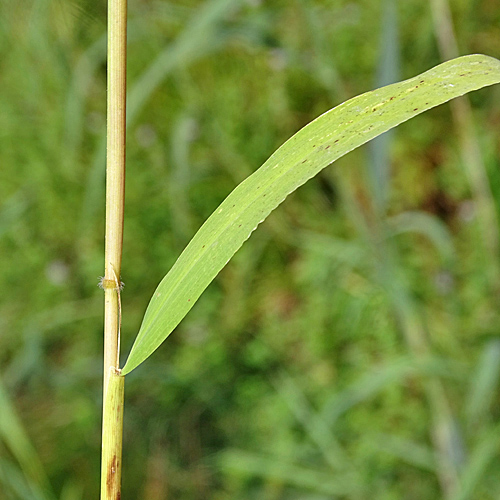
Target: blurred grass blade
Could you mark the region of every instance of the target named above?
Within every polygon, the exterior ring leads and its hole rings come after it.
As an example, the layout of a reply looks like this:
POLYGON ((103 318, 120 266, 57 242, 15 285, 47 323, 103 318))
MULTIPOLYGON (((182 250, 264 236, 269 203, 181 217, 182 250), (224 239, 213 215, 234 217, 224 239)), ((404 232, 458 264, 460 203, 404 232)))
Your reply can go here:
MULTIPOLYGON (((476 206, 482 243, 489 256, 489 261, 490 270, 488 274, 492 288, 496 286, 500 272, 498 256, 500 251, 499 219, 495 207, 495 203, 486 165, 481 152, 481 144, 475 127, 470 100, 465 97, 452 102, 451 107, 453 126, 458 136, 463 166, 468 178, 473 198, 476 206)), ((459 52, 450 2, 446 0, 430 0, 433 23, 439 50, 442 59, 447 60, 458 56, 459 52)))
POLYGON ((28 203, 25 194, 21 191, 19 191, 11 196, 0 208, 0 238, 10 227, 11 229, 13 223, 20 219, 24 213, 28 205, 28 203))
POLYGON ((500 82, 500 61, 483 55, 471 55, 449 61, 411 79, 360 95, 323 114, 298 132, 274 153, 262 167, 244 181, 228 196, 197 233, 154 293, 146 312, 139 332, 123 370, 123 374, 129 373, 157 349, 188 312, 205 289, 260 223, 292 192, 338 158, 386 131, 422 112, 471 91, 500 82))
POLYGON ((329 235, 322 234, 311 231, 304 230, 294 235, 294 239, 290 238, 289 243, 308 250, 317 254, 321 254, 329 256, 341 265, 344 270, 355 268, 366 262, 367 253, 364 247, 358 241, 352 241, 340 238, 336 238, 329 235))
MULTIPOLYGON (((397 6, 395 0, 385 0, 381 24, 382 30, 379 51, 379 58, 375 85, 379 87, 396 82, 399 78, 399 58, 400 50, 399 46, 398 25, 397 6)), ((390 131, 374 139, 369 145, 369 154, 368 171, 371 182, 373 196, 379 211, 383 212, 387 203, 390 181, 390 151, 394 133, 390 131)))
POLYGON ((83 139, 85 127, 86 110, 85 106, 87 97, 90 92, 90 88, 95 82, 96 74, 101 65, 105 64, 106 58, 107 38, 105 33, 96 41, 79 57, 74 69, 70 86, 66 99, 65 110, 64 133, 66 146, 65 151, 65 155, 72 154, 71 158, 67 159, 67 164, 73 166, 75 161, 76 153, 81 147, 83 139))
POLYGON ((399 234, 407 232, 413 232, 418 233, 428 238, 430 242, 434 245, 442 260, 446 265, 450 265, 454 261, 455 255, 455 250, 453 245, 452 236, 446 224, 436 217, 421 211, 407 211, 392 217, 387 220, 388 224, 391 229, 393 234, 399 234))
POLYGON ((365 403, 373 398, 382 391, 393 384, 405 383, 408 378, 414 376, 449 376, 454 374, 454 367, 443 359, 430 357, 421 359, 417 361, 406 355, 393 360, 391 363, 366 372, 342 391, 333 394, 325 403, 320 416, 332 426, 344 414, 356 405, 365 403))
POLYGON ((486 498, 478 494, 481 487, 487 478, 486 473, 489 467, 492 475, 491 477, 497 474, 497 467, 491 464, 498 458, 498 451, 500 448, 500 426, 498 426, 485 432, 478 441, 471 453, 466 465, 461 473, 460 482, 460 487, 456 494, 451 497, 451 500, 466 500, 476 498, 486 498))
POLYGON ((188 240, 193 231, 193 219, 190 211, 191 207, 188 195, 188 188, 191 176, 190 167, 190 149, 196 125, 195 121, 188 113, 182 113, 180 117, 176 120, 172 133, 171 144, 171 153, 172 171, 168 197, 171 204, 171 212, 173 221, 172 226, 176 232, 173 236, 179 241, 182 240, 181 249, 188 240))
POLYGON ((48 497, 44 495, 40 488, 27 478, 16 464, 6 459, 0 458, 0 499, 5 500, 48 500, 48 497))
POLYGON ((226 451, 219 455, 218 462, 220 467, 234 474, 240 475, 246 478, 257 476, 275 484, 282 483, 293 487, 334 496, 335 499, 339 495, 343 497, 357 498, 362 487, 360 482, 353 480, 350 473, 333 474, 329 471, 323 471, 294 464, 274 456, 267 456, 235 449, 226 451))
POLYGON ((127 127, 133 122, 138 114, 168 74, 175 68, 179 66, 184 66, 208 54, 225 42, 225 37, 220 29, 220 22, 236 7, 240 4, 242 0, 213 0, 209 2, 204 2, 193 17, 189 24, 174 43, 167 46, 137 80, 131 89, 127 107, 127 127))
POLYGON ((384 433, 376 436, 372 441, 374 447, 378 453, 383 452, 391 455, 400 459, 416 468, 435 473, 436 469, 436 461, 434 451, 427 445, 422 444, 403 437, 384 433))
MULTIPOLYGON (((46 500, 55 498, 51 493, 49 482, 39 457, 24 429, 17 415, 3 384, 0 379, 0 438, 18 462, 34 497, 46 500)), ((12 477, 9 473, 7 477, 12 477)))
POLYGON ((282 396, 298 422, 302 425, 310 439, 314 443, 324 456, 326 463, 334 470, 342 470, 347 464, 345 453, 326 422, 311 406, 304 394, 291 377, 284 372, 276 380, 274 384, 278 393, 282 396))
MULTIPOLYGON (((227 35, 220 27, 221 22, 240 4, 242 0, 213 0, 203 2, 178 38, 166 46, 130 87, 130 91, 127 98, 127 129, 133 124, 146 104, 150 101, 154 93, 162 83, 176 68, 184 67, 221 48, 227 40, 227 35)), ((88 177, 84 202, 80 223, 81 228, 85 228, 100 204, 100 198, 102 194, 106 143, 104 135, 95 152, 92 167, 88 177)))
POLYGON ((465 411, 468 425, 473 426, 483 424, 489 414, 489 409, 497 393, 500 373, 500 340, 496 339, 489 342, 485 347, 478 365, 476 372, 472 378, 471 385, 467 399, 467 405, 465 411))

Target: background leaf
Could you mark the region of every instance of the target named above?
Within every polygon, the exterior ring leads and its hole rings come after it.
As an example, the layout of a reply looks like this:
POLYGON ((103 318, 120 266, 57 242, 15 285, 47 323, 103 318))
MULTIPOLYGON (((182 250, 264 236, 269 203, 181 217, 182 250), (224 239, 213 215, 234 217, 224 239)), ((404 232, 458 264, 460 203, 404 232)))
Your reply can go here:
MULTIPOLYGON (((136 500, 184 499, 332 500, 321 483, 299 482, 287 465, 337 478, 358 477, 358 497, 379 500, 407 498, 443 499, 459 494, 463 484, 469 498, 500 498, 500 451, 494 438, 500 410, 495 345, 500 324, 498 254, 489 253, 487 243, 497 230, 481 210, 481 198, 469 174, 478 172, 465 150, 472 126, 486 171, 490 210, 500 217, 500 85, 467 95, 473 110, 466 128, 447 104, 395 128, 390 146, 387 202, 379 214, 368 171, 373 159, 369 146, 358 148, 315 176, 281 205, 237 252, 160 349, 128 378, 124 427, 127 452, 123 489, 136 500), (440 448, 443 420, 423 388, 432 380, 441 381, 448 404, 449 436, 458 428, 464 453, 457 480, 450 485, 446 457, 454 455, 440 448), (270 468, 238 470, 236 462, 221 466, 221 453, 234 450, 284 466, 281 478, 270 468), (349 460, 335 470, 315 440, 325 422, 349 460), (434 368, 408 370, 398 379, 392 366, 423 366, 406 339, 416 331, 425 339, 434 368), (297 394, 278 391, 279 375, 288 374, 315 419, 305 427, 297 394), (327 419, 353 387, 355 401, 332 422, 327 419), (394 378, 380 386, 361 387, 387 370, 394 378), (485 439, 497 447, 492 461, 485 439)), ((177 60, 132 120, 127 133, 127 200, 123 265, 123 367, 154 290, 197 231, 227 195, 299 129, 330 108, 368 90, 405 79, 461 54, 482 53, 499 58, 499 10, 490 2, 449 2, 460 54, 446 56, 438 50, 437 37, 450 26, 432 20, 430 2, 396 2, 400 50, 399 74, 384 82, 375 79, 382 71, 382 54, 392 51, 383 34, 388 22, 385 1, 235 2, 220 15, 208 37, 209 49, 179 56, 179 44, 218 0, 195 0, 187 2, 129 2, 129 96, 165 49, 177 60)), ((96 285, 103 271, 104 164, 100 146, 105 127, 105 91, 106 4, 89 0, 0 2, 0 50, 2 62, 0 104, 0 288, 0 380, 13 408, 39 458, 55 496, 61 500, 99 498, 102 379, 102 291, 96 285)), ((0 497, 4 500, 35 499, 25 468, 5 442, 0 445, 0 497)))
POLYGON ((292 192, 338 158, 386 131, 422 112, 471 91, 500 82, 500 61, 481 55, 470 55, 451 60, 413 78, 360 95, 336 107, 322 115, 295 134, 266 161, 263 166, 239 185, 222 203, 196 234, 154 293, 146 312, 139 332, 122 372, 129 373, 155 351, 185 316, 205 289, 260 223, 292 192))

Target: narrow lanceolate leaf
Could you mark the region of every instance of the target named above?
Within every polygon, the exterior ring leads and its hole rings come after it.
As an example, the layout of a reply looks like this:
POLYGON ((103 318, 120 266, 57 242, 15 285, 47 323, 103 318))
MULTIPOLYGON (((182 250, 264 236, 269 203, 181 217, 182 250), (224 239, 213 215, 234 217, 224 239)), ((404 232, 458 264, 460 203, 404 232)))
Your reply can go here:
POLYGON ((471 91, 500 82, 500 61, 483 55, 471 55, 448 61, 414 78, 360 95, 328 111, 300 130, 273 154, 261 168, 236 187, 199 230, 156 290, 147 309, 138 335, 121 374, 130 372, 154 352, 185 316, 205 289, 260 223, 292 192, 341 156, 388 130, 424 111, 471 91))

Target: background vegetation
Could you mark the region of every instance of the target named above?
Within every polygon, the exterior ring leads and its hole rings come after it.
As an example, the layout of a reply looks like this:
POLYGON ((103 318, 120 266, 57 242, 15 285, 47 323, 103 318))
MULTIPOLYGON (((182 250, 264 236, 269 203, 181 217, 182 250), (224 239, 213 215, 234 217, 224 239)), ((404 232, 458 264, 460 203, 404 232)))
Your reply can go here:
MULTIPOLYGON (((497 499, 500 495, 499 318, 500 90, 498 86, 472 94, 472 114, 467 102, 430 111, 336 163, 290 197, 252 236, 155 356, 127 377, 123 489, 125 498, 190 500, 457 499, 497 499)), ((327 0, 129 0, 129 114, 122 341, 124 356, 130 348, 153 290, 199 226, 238 182, 258 167, 282 142, 314 117, 349 97, 397 79, 410 77, 460 52, 500 56, 500 10, 493 0, 452 1, 450 18, 440 1, 327 0), (452 22, 459 39, 456 49, 446 23, 452 22)), ((0 355, 0 499, 78 500, 98 497, 102 360, 102 293, 96 286, 103 270, 106 1, 81 0, 18 0, 0 2, 0 355)))

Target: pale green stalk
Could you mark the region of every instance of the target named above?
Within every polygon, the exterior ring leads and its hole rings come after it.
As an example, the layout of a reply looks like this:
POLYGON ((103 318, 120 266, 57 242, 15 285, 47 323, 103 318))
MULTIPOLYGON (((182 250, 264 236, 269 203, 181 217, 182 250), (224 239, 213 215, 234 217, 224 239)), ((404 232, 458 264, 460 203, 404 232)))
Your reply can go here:
MULTIPOLYGON (((498 230, 498 223, 493 196, 474 123, 469 97, 463 96, 450 102, 454 126, 458 134, 461 157, 477 209, 480 236, 485 252, 489 256, 490 284, 496 290, 500 270, 498 266, 498 257, 500 249, 500 236, 498 230)), ((438 474, 444 498, 454 498, 460 490, 460 473, 459 464, 456 458, 456 439, 452 412, 443 386, 438 379, 429 379, 426 389, 434 421, 433 430, 433 438, 438 454, 438 474)), ((460 54, 448 0, 430 0, 434 28, 441 57, 445 60, 455 58, 460 54)))
POLYGON ((124 378, 120 376, 119 365, 119 342, 121 315, 120 291, 121 285, 120 279, 123 237, 124 194, 125 182, 125 137, 126 115, 126 58, 127 0, 108 0, 108 90, 107 113, 107 156, 106 179, 106 222, 105 275, 101 282, 105 295, 103 403, 103 429, 101 475, 101 500, 118 500, 121 495, 122 430, 123 408, 124 378))
POLYGON ((101 500, 120 500, 121 494, 121 476, 122 454, 123 418, 124 384, 124 377, 120 375, 118 371, 110 371, 108 379, 108 384, 104 400, 103 431, 102 447, 101 486, 101 500))
MULTIPOLYGON (((465 170, 477 208, 478 218, 482 241, 486 252, 490 258, 489 265, 491 270, 490 277, 491 286, 496 290, 500 271, 498 264, 498 258, 500 251, 500 235, 498 229, 499 220, 496 213, 494 199, 474 122, 470 101, 467 95, 450 102, 454 126, 458 134, 460 149, 460 153, 465 170)), ((430 0, 431 11, 439 50, 443 60, 455 59, 460 53, 455 33, 450 7, 448 0, 430 0)))

